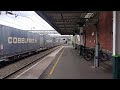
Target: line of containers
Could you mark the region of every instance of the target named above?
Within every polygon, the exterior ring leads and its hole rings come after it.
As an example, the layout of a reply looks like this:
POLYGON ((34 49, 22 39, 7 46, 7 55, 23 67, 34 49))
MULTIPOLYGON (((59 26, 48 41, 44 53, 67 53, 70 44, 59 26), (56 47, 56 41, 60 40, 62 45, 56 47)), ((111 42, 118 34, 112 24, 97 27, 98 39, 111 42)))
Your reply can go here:
POLYGON ((60 45, 65 43, 65 40, 64 40, 60 38, 51 37, 50 35, 41 35, 37 33, 30 32, 23 30, 18 29, 11 27, 3 25, 0 25, 0 61, 8 60, 7 59, 7 58, 20 55, 27 53, 34 52, 47 49, 60 45), (31 40, 33 41, 30 41, 31 40))

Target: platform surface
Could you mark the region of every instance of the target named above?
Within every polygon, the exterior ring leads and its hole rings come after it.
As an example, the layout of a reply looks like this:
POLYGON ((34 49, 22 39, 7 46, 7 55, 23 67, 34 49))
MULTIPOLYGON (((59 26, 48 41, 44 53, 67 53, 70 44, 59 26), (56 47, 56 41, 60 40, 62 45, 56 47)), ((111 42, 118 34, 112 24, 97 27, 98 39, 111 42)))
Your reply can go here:
POLYGON ((80 56, 78 52, 79 52, 79 51, 75 49, 71 46, 65 46, 63 51, 60 57, 60 54, 57 59, 53 62, 52 63, 43 74, 41 78, 43 79, 47 78, 45 79, 112 79, 112 67, 108 66, 109 67, 105 66, 104 68, 104 64, 103 66, 101 63, 99 68, 94 68, 93 65, 94 65, 93 62, 84 60, 85 59, 81 56, 80 56))

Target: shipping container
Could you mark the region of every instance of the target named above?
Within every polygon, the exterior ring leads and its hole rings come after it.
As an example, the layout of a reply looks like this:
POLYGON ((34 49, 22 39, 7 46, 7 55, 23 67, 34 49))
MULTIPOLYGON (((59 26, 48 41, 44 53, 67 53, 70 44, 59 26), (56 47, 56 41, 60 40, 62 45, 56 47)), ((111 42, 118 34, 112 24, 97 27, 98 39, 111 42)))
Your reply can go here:
POLYGON ((23 56, 27 54, 27 55, 32 53, 37 52, 41 50, 43 50, 51 48, 64 43, 63 42, 63 41, 60 40, 60 38, 52 37, 51 36, 46 34, 42 35, 41 35, 37 33, 30 32, 25 30, 22 30, 11 27, 3 25, 0 25, 0 61, 5 60, 10 57, 10 58, 13 57, 23 56))
POLYGON ((27 31, 21 30, 14 28, 2 25, 0 25, 0 57, 9 57, 24 53, 34 51, 40 49, 40 35, 36 33, 29 32, 27 31))

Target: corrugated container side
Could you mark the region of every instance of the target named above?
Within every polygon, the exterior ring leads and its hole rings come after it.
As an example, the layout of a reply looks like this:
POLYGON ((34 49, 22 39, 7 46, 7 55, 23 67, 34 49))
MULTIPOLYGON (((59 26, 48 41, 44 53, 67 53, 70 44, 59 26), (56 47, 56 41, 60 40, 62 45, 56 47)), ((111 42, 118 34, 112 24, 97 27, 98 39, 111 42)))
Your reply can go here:
POLYGON ((40 35, 40 48, 45 48, 45 43, 43 35, 40 35))
POLYGON ((35 33, 30 32, 22 30, 21 30, 14 28, 2 25, 0 25, 0 56, 8 56, 22 53, 33 50, 39 49, 40 47, 40 35, 35 33), (28 43, 26 42, 25 44, 25 39, 27 42, 27 38, 30 39, 35 39, 38 41, 36 42, 32 43, 28 43), (22 41, 18 43, 18 38, 21 38, 22 41))

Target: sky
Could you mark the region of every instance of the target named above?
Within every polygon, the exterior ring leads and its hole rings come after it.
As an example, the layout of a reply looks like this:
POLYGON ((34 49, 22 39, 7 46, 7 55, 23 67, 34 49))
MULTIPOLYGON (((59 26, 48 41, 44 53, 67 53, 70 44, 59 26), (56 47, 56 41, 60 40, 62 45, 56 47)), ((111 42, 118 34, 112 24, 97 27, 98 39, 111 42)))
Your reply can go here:
MULTIPOLYGON (((23 30, 56 30, 51 26, 43 19, 35 12, 33 11, 7 11, 13 13, 13 15, 9 14, 6 14, 6 11, 0 11, 1 12, 0 15, 0 24, 12 27, 23 30)), ((55 35, 60 36, 59 32, 58 34, 52 34, 50 35, 55 35)))
MULTIPOLYGON (((32 11, 13 11, 12 12, 14 15, 8 14, 7 15, 5 11, 1 11, 0 20, 0 24, 13 27, 16 28, 24 30, 56 30, 54 28, 50 26, 47 22, 40 17, 36 12, 32 11), (17 17, 15 17, 15 14, 16 14, 17 17)), ((11 12, 11 11, 7 11, 10 12, 11 12)))

